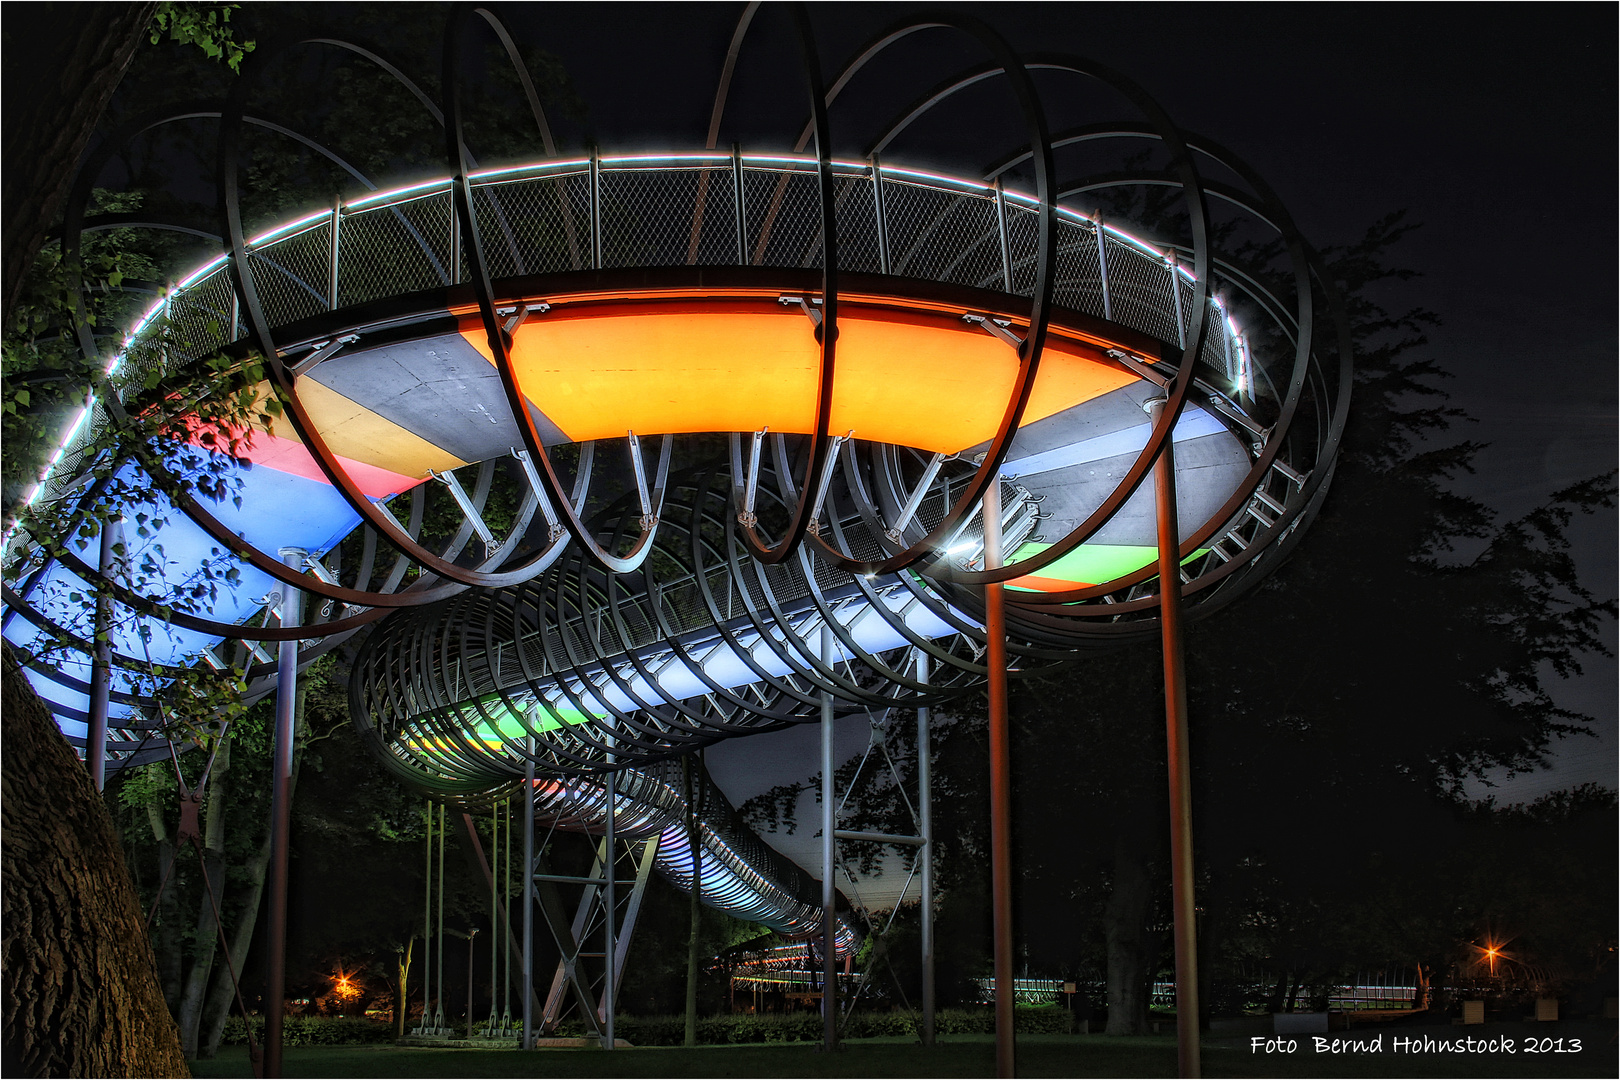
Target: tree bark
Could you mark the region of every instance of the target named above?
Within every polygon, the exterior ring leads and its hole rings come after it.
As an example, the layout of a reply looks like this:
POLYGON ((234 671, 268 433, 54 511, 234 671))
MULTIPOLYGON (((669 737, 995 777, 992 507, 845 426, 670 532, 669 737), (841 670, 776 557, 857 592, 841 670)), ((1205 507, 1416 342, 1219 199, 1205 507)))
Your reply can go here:
POLYGON ((408 1006, 408 976, 412 960, 414 936, 396 954, 396 988, 393 1013, 396 1040, 404 1039, 405 1034, 408 1006))
POLYGON ((1104 912, 1107 955, 1107 991, 1108 1009, 1106 1031, 1107 1035, 1137 1035, 1147 1033, 1148 979, 1150 975, 1147 924, 1152 899, 1149 875, 1139 848, 1121 835, 1115 842, 1114 881, 1104 912))
POLYGON ((127 68, 155 10, 156 3, 40 3, 8 9, 4 46, 4 117, 3 232, 4 321, 8 321, 27 270, 62 209, 79 160, 127 68))
POLYGON ((82 766, 5 646, 3 665, 4 756, 0 760, 0 827, 5 839, 0 864, 3 875, 3 930, 0 934, 0 956, 3 960, 3 1074, 9 1076, 189 1076, 174 1023, 163 1000, 139 904, 110 815, 82 766))

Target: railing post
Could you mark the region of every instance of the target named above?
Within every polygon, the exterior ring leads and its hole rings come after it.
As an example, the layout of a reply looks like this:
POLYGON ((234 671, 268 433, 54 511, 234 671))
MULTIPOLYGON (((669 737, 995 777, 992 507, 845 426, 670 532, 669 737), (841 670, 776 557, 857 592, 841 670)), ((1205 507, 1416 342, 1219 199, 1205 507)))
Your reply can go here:
POLYGON ((1112 321, 1111 298, 1108 276, 1104 221, 1102 213, 1099 208, 1094 214, 1092 220, 1096 239, 1102 302, 1104 319, 1112 321))
MULTIPOLYGON (((446 285, 457 285, 460 280, 462 240, 460 218, 455 205, 455 186, 458 182, 453 179, 451 188, 447 193, 450 203, 449 262, 446 285)), ((471 200, 470 186, 466 196, 471 200)))
POLYGON ((995 205, 1000 243, 1000 253, 1004 293, 1012 293, 1012 275, 1010 246, 1004 185, 1002 179, 998 175, 995 186, 995 205))
POLYGON ((1234 360, 1232 344, 1232 330, 1226 304, 1224 293, 1219 298, 1217 306, 1221 313, 1220 326, 1220 331, 1223 344, 1226 374, 1228 379, 1235 383, 1237 379, 1237 370, 1234 360))
POLYGON ((736 248, 738 265, 748 265, 746 205, 742 157, 739 144, 734 143, 732 147, 732 169, 734 185, 734 207, 736 226, 736 248))
POLYGON ((330 232, 328 290, 328 298, 329 310, 336 310, 338 306, 339 282, 340 227, 341 219, 341 197, 334 194, 330 232))
POLYGON ((589 164, 592 241, 592 269, 600 270, 603 265, 603 254, 601 204, 601 171, 599 150, 593 149, 589 164))
POLYGON ((1172 249, 1166 253, 1166 264, 1169 272, 1170 288, 1173 300, 1173 307, 1178 339, 1178 346, 1184 350, 1186 346, 1186 331, 1181 293, 1179 286, 1179 276, 1177 253, 1172 249))
POLYGON ((875 215, 880 273, 887 275, 891 273, 888 239, 886 225, 886 214, 880 160, 878 154, 872 154, 871 161, 875 215))

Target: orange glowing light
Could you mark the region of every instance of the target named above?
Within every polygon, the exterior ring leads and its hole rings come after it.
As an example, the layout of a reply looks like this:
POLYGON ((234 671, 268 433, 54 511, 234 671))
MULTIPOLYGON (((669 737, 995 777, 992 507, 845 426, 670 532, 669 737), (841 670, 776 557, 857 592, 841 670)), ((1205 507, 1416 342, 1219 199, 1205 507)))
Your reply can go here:
MULTIPOLYGON (((581 440, 680 432, 769 430, 805 433, 813 426, 818 349, 803 311, 761 299, 692 296, 649 302, 560 304, 542 317, 530 318, 513 337, 512 360, 527 397, 571 439, 581 440)), ((830 430, 862 438, 954 454, 990 438, 1002 417, 1019 364, 1009 345, 951 313, 847 302, 840 317, 837 366, 830 430)), ((1024 419, 1027 424, 1136 381, 1108 358, 1103 347, 1054 327, 1024 419)), ((487 359, 492 359, 480 322, 464 319, 462 336, 487 359)))
POLYGON ((334 993, 340 998, 350 1000, 359 996, 362 992, 361 988, 353 983, 349 975, 340 967, 334 976, 332 976, 334 993))

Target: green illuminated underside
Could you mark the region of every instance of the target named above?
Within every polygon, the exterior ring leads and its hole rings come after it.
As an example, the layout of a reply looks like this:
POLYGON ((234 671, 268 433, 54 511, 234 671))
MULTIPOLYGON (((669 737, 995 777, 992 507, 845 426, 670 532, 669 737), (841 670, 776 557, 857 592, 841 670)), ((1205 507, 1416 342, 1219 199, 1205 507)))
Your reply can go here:
MULTIPOLYGON (((1083 585, 1106 583, 1157 562, 1157 548, 1153 546, 1084 544, 1030 576, 1083 585)), ((1041 543, 1026 543, 1015 553, 1014 561, 1020 561, 1049 549, 1052 545, 1041 543)), ((1200 548, 1182 560, 1185 565, 1205 555, 1208 550, 1200 548)), ((1007 588, 1033 592, 1042 590, 1010 583, 1007 588)))

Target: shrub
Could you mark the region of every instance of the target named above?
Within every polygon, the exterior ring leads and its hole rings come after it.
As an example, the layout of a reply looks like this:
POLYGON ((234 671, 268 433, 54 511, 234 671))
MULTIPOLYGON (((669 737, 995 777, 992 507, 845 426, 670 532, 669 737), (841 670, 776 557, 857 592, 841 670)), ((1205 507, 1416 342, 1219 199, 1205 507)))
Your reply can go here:
MULTIPOLYGON (((703 1045, 819 1042, 823 1036, 823 1019, 812 1011, 791 1013, 739 1014, 699 1017, 697 1025, 697 1038, 703 1045)), ((620 1015, 615 1022, 615 1036, 638 1046, 679 1046, 684 1042, 685 1018, 677 1015, 643 1017, 620 1015)), ((917 1037, 920 1033, 920 1015, 907 1012, 858 1012, 846 1025, 842 1034, 848 1038, 883 1037, 917 1037)), ((1073 1030, 1072 1013, 1062 1008, 1019 1007, 1015 1012, 1016 1031, 1023 1034, 1067 1034, 1073 1030)), ((994 1032, 994 1012, 989 1009, 947 1009, 936 1012, 936 1031, 940 1034, 989 1034, 994 1032)), ((558 1035, 581 1038, 586 1032, 581 1022, 571 1019, 559 1027, 558 1035)))
MULTIPOLYGON (((392 1041, 394 1027, 390 1022, 360 1017, 288 1016, 283 1021, 283 1045, 333 1045, 392 1041)), ((241 1016, 232 1015, 227 1018, 221 1041, 226 1044, 241 1044, 247 1042, 247 1024, 241 1016)), ((265 1018, 261 1016, 249 1017, 255 1040, 263 1040, 265 1018)))

